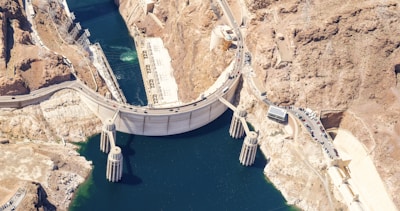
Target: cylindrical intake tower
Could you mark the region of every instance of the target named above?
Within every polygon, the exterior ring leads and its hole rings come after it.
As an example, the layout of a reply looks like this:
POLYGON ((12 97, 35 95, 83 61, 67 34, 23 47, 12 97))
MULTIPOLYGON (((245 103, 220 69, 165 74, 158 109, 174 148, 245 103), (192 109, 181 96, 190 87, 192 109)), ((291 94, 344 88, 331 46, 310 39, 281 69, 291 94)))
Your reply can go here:
POLYGON ((256 132, 252 131, 245 137, 245 138, 243 143, 239 159, 240 163, 245 166, 249 166, 253 164, 254 164, 255 159, 257 150, 257 141, 258 135, 256 132))
POLYGON ((107 165, 106 178, 111 182, 117 182, 122 179, 123 161, 123 156, 121 150, 121 148, 117 146, 114 146, 110 151, 108 156, 107 165))
POLYGON ((237 109, 234 113, 232 118, 230 127, 229 132, 229 133, 231 137, 236 139, 241 138, 243 137, 245 132, 244 127, 240 119, 245 117, 247 113, 243 106, 239 107, 241 108, 237 108, 237 109))
POLYGON ((108 153, 110 150, 110 135, 114 136, 113 137, 113 140, 115 140, 116 134, 116 129, 115 125, 110 118, 104 123, 101 133, 100 142, 100 150, 105 153, 108 153))

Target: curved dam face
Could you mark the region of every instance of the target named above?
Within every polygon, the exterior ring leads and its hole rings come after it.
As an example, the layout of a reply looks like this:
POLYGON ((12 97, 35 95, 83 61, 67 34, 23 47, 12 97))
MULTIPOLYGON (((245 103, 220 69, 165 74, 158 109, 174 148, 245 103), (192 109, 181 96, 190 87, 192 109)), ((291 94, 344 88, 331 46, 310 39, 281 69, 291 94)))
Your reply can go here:
POLYGON ((201 127, 213 121, 225 112, 228 107, 217 98, 220 96, 231 102, 234 98, 239 81, 239 77, 234 80, 230 86, 230 89, 225 92, 221 91, 220 90, 203 100, 176 107, 166 108, 152 108, 118 104, 114 101, 110 101, 102 103, 97 100, 92 98, 88 95, 81 93, 81 97, 88 106, 103 122, 114 116, 115 118, 114 122, 118 131, 131 134, 150 136, 163 136, 184 133, 201 127))

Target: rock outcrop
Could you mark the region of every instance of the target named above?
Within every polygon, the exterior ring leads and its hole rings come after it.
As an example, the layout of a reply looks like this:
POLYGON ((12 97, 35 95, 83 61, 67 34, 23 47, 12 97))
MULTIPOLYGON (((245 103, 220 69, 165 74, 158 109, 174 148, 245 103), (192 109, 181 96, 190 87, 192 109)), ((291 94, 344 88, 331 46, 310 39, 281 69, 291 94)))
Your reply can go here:
POLYGON ((98 74, 93 73, 94 68, 89 60, 89 55, 83 50, 82 46, 75 45, 66 27, 70 20, 66 14, 62 4, 58 1, 31 1, 34 12, 31 23, 28 21, 21 1, 18 0, 0 1, 0 26, 2 30, 0 34, 0 83, 2 87, 0 91, 0 95, 12 95, 25 94, 31 91, 54 84, 73 79, 72 72, 79 78, 86 82, 89 87, 96 88, 102 93, 106 93, 103 81, 98 74), (67 63, 65 59, 69 59, 67 63))
POLYGON ((178 81, 178 91, 180 100, 184 102, 188 102, 197 98, 200 94, 208 89, 216 80, 224 69, 234 57, 234 50, 223 51, 222 47, 210 51, 211 32, 214 27, 220 24, 228 24, 221 16, 222 15, 217 2, 211 1, 185 1, 181 2, 173 1, 159 1, 156 5, 151 15, 145 15, 141 6, 139 6, 139 1, 130 1, 120 0, 120 11, 127 24, 131 30, 135 23, 139 28, 145 29, 146 35, 150 37, 155 36, 161 37, 172 59, 171 63, 174 70, 174 76, 176 81, 178 81), (158 19, 162 23, 163 27, 159 26, 154 19, 158 19))
MULTIPOLYGON (((400 170, 393 160, 398 159, 400 148, 397 139, 397 133, 388 131, 396 131, 397 125, 396 119, 400 118, 399 89, 396 68, 400 60, 400 30, 398 26, 400 22, 399 3, 394 1, 370 1, 347 4, 343 1, 292 1, 278 2, 272 1, 264 8, 260 7, 252 9, 249 31, 254 32, 248 34, 247 41, 249 49, 252 53, 252 67, 261 80, 267 93, 268 98, 279 105, 297 105, 319 111, 325 116, 323 123, 328 127, 338 127, 350 130, 362 143, 370 153, 380 175, 385 182, 386 188, 393 198, 396 206, 400 208, 400 201, 397 196, 399 180, 397 174, 400 170), (262 31, 267 32, 261 36, 262 31)), ((259 1, 246 1, 251 5, 259 1)))
POLYGON ((100 128, 101 122, 81 100, 78 94, 71 90, 66 90, 55 93, 50 99, 39 104, 30 106, 20 109, 0 109, 0 131, 3 136, 12 142, 23 139, 53 141, 57 140, 61 141, 61 137, 66 141, 84 141, 86 137, 99 132, 100 128))
POLYGON ((72 142, 85 141, 87 137, 100 132, 101 128, 101 122, 81 100, 78 94, 71 90, 64 90, 56 93, 47 101, 20 109, 0 109, 0 135, 2 140, 8 140, 8 144, 1 144, 0 149, 2 153, 0 156, 0 168, 4 170, 0 172, 0 186, 4 188, 0 191, 0 195, 4 195, 11 194, 13 190, 19 187, 25 187, 19 182, 24 181, 32 181, 40 184, 42 188, 41 193, 46 192, 47 199, 39 203, 37 192, 38 189, 28 189, 28 198, 24 201, 23 210, 29 210, 35 207, 47 207, 52 205, 61 210, 67 210, 73 195, 79 184, 81 184, 89 174, 91 169, 91 163, 86 160, 76 152, 77 148, 72 142), (3 192, 6 188, 10 191, 3 192))
POLYGON ((40 46, 34 45, 31 35, 32 30, 31 25, 26 18, 24 8, 20 5, 20 1, 12 0, 14 1, 1 1, 0 7, 5 9, 0 11, 0 24, 2 29, 0 47, 0 82, 2 85, 1 95, 11 95, 26 94, 31 90, 35 90, 39 88, 71 79, 71 70, 69 66, 62 61, 62 57, 40 46))

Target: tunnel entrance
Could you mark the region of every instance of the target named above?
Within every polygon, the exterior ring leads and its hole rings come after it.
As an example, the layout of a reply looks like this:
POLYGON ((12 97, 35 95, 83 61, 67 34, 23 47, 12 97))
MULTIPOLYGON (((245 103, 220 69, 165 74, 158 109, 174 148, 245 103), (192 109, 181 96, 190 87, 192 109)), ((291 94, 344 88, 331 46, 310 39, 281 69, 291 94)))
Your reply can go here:
POLYGON ((339 128, 341 122, 343 118, 343 113, 345 112, 340 110, 337 110, 333 111, 321 111, 321 123, 324 125, 325 129, 334 128, 339 128))
POLYGON ((400 71, 400 64, 396 64, 394 67, 394 69, 396 80, 396 85, 399 84, 400 84, 400 73, 399 75, 400 71))

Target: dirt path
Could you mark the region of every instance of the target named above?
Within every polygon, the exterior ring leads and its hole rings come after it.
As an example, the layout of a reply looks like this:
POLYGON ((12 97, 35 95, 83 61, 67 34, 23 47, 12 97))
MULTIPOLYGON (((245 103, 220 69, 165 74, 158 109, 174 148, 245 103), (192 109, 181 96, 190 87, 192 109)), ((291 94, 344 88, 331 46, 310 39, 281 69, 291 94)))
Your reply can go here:
POLYGON ((314 168, 309 162, 302 152, 300 152, 302 146, 301 145, 300 146, 297 138, 298 136, 298 132, 299 130, 298 125, 296 121, 294 121, 294 128, 295 126, 294 133, 294 137, 293 135, 294 142, 288 142, 293 144, 288 145, 292 147, 288 148, 291 150, 298 160, 301 160, 314 174, 318 176, 318 177, 322 183, 327 196, 328 196, 329 206, 331 210, 334 210, 334 208, 328 182, 327 183, 327 178, 322 176, 319 172, 319 170, 314 168))
POLYGON ((360 117, 354 112, 349 109, 348 111, 347 109, 347 113, 351 114, 351 115, 363 125, 363 130, 367 131, 368 135, 370 140, 372 140, 374 144, 372 148, 373 149, 368 149, 368 147, 363 144, 362 145, 369 155, 371 155, 372 151, 373 153, 377 145, 376 143, 377 143, 371 131, 363 119, 360 117))

